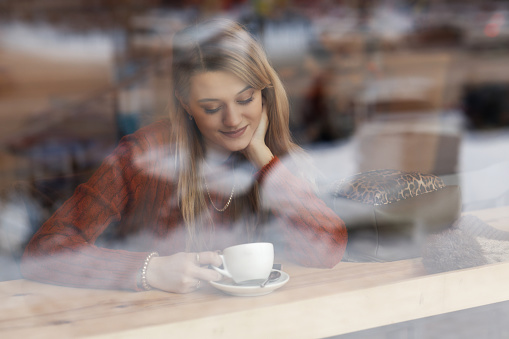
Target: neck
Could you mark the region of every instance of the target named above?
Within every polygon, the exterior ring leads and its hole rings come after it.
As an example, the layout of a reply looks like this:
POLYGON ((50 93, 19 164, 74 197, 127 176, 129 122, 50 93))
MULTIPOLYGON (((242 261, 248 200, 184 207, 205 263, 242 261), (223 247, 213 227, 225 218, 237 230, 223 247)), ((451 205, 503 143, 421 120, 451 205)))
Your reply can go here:
POLYGON ((213 167, 222 165, 229 159, 232 154, 232 152, 221 149, 216 148, 207 146, 206 149, 205 162, 211 166, 213 167))
POLYGON ((206 154, 202 168, 202 173, 207 192, 210 200, 210 192, 215 192, 226 196, 228 195, 233 196, 234 186, 234 170, 231 161, 228 161, 232 154, 231 152, 219 151, 216 149, 206 148, 206 154))

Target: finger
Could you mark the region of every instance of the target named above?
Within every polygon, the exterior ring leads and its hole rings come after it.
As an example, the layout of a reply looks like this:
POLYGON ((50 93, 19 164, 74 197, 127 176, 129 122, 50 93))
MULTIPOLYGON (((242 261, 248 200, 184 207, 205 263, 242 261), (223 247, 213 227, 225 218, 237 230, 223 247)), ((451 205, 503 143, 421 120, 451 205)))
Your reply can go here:
POLYGON ((199 279, 195 278, 191 278, 181 285, 180 289, 179 290, 180 293, 189 293, 194 292, 201 288, 203 285, 203 281, 199 279))
POLYGON ((265 130, 268 127, 269 123, 268 114, 266 109, 265 109, 262 116, 262 120, 264 124, 265 130))
POLYGON ((210 251, 205 251, 207 252, 200 252, 196 254, 194 260, 199 266, 204 265, 209 265, 220 266, 222 265, 222 261, 218 253, 210 251), (199 258, 199 261, 196 260, 199 258))
POLYGON ((220 273, 215 271, 216 270, 205 268, 198 268, 195 273, 194 276, 195 279, 205 281, 217 281, 222 279, 223 277, 220 273))

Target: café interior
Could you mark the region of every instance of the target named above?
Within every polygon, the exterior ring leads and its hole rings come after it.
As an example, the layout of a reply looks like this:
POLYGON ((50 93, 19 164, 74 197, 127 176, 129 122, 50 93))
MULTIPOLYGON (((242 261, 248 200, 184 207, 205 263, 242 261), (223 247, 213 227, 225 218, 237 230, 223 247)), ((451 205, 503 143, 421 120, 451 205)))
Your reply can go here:
MULTIPOLYGON (((436 174, 448 184, 461 187, 461 213, 506 209, 509 202, 509 2, 500 0, 479 1, 407 0, 320 0, 311 2, 298 0, 217 0, 201 1, 149 0, 141 1, 97 0, 6 0, 0 4, 0 283, 22 279, 18 265, 25 246, 38 227, 88 178, 124 136, 166 116, 172 105, 170 70, 172 34, 190 23, 209 17, 227 17, 240 22, 260 41, 285 86, 291 105, 290 127, 293 137, 309 154, 323 174, 325 184, 369 170, 392 169, 436 174)), ((509 304, 503 299, 482 307, 412 320, 412 325, 382 324, 358 328, 337 338, 460 338, 471 332, 485 338, 502 338, 509 334, 509 328, 502 319, 509 314, 509 304)))

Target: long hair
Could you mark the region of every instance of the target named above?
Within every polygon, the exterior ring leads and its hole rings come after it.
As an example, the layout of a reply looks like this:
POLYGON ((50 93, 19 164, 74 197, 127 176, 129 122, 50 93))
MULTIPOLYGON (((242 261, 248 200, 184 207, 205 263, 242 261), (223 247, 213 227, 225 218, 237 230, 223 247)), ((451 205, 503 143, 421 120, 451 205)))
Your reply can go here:
MULTIPOLYGON (((205 155, 204 143, 201 134, 194 121, 188 119, 188 115, 180 100, 188 101, 190 89, 190 79, 193 75, 209 71, 226 71, 234 74, 255 89, 261 90, 267 109, 269 124, 265 139, 267 145, 274 155, 281 156, 300 148, 292 142, 289 126, 289 105, 286 92, 276 72, 270 64, 262 47, 239 23, 225 19, 213 19, 191 26, 177 33, 173 39, 172 76, 175 109, 170 112, 172 127, 171 141, 176 155, 178 179, 178 198, 188 237, 187 247, 203 247, 198 244, 197 234, 203 230, 199 229, 203 223, 198 221, 199 216, 207 215, 206 197, 203 193, 199 166, 205 155)), ((256 184, 244 199, 245 204, 240 204, 237 198, 235 206, 248 205, 253 212, 258 213, 258 189, 256 184)))

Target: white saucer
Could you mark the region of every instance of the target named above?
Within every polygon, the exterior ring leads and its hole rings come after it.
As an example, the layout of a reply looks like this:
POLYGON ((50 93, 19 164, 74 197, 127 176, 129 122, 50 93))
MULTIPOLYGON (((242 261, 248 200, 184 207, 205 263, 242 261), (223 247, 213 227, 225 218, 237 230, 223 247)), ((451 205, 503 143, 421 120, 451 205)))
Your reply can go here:
MULTIPOLYGON (((238 285, 234 283, 231 279, 219 281, 210 281, 209 283, 216 288, 228 294, 235 296, 251 297, 252 296, 260 296, 268 294, 281 287, 286 284, 289 280, 289 275, 283 271, 279 271, 282 275, 275 281, 273 281, 266 284, 264 288, 257 285, 250 286, 242 285, 238 285)), ((272 271, 278 271, 277 269, 272 271)))

